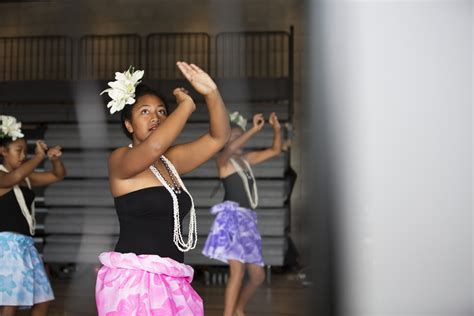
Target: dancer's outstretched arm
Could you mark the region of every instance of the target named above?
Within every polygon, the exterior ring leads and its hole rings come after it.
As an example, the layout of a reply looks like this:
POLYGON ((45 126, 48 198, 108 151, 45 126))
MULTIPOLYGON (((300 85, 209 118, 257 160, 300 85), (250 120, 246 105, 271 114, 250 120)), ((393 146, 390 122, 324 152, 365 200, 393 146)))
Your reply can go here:
POLYGON ((282 146, 281 141, 281 129, 280 124, 276 115, 275 112, 272 112, 269 118, 269 123, 273 128, 274 134, 272 147, 264 150, 255 151, 249 152, 244 155, 244 158, 248 161, 250 165, 255 165, 263 162, 274 157, 280 155, 282 146))
POLYGON ((195 90, 204 96, 209 113, 210 123, 208 133, 189 143, 176 145, 172 147, 166 152, 166 156, 170 159, 177 169, 178 173, 183 174, 191 171, 208 160, 220 150, 227 141, 230 135, 230 127, 226 108, 215 83, 207 73, 194 64, 188 64, 184 62, 178 62, 177 64, 182 73, 191 84, 195 90))
POLYGON ((53 168, 51 171, 43 172, 33 172, 29 178, 31 181, 32 186, 44 186, 63 180, 66 174, 66 171, 64 166, 60 159, 62 152, 60 146, 55 146, 48 149, 47 155, 52 164, 53 168))
POLYGON ((217 159, 217 164, 220 166, 224 166, 235 153, 236 152, 245 145, 246 142, 259 132, 260 132, 263 127, 265 122, 264 119, 263 114, 260 113, 253 116, 253 126, 248 130, 227 145, 223 152, 221 153, 217 159))

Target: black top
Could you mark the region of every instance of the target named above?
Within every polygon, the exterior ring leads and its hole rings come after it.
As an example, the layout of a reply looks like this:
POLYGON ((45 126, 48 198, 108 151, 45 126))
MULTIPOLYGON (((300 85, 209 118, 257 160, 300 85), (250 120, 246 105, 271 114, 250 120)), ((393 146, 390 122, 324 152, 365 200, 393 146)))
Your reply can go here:
MULTIPOLYGON (((0 232, 13 232, 29 236, 32 236, 30 232, 29 226, 27 221, 22 212, 19 204, 14 193, 13 189, 12 189, 0 197, 0 212, 1 216, 0 225, 0 232)), ((27 187, 19 186, 22 192, 27 206, 30 207, 34 199, 35 195, 33 191, 27 187)))
MULTIPOLYGON (((120 232, 119 239, 114 250, 121 253, 149 254, 156 255, 163 257, 168 257, 180 262, 184 262, 184 255, 176 246, 173 241, 174 222, 173 217, 173 202, 170 194, 164 186, 155 186, 134 191, 118 197, 114 199, 116 209, 120 225, 120 232)), ((191 205, 191 200, 189 195, 183 190, 181 194, 177 194, 179 205, 181 224, 183 219, 189 212, 191 205)))
MULTIPOLYGON (((223 183, 225 191, 224 200, 225 201, 227 200, 237 202, 242 207, 246 208, 251 209, 250 201, 249 201, 244 185, 240 176, 237 172, 236 172, 226 177, 221 179, 223 183)), ((254 194, 253 189, 253 179, 248 179, 250 191, 252 195, 254 194)))

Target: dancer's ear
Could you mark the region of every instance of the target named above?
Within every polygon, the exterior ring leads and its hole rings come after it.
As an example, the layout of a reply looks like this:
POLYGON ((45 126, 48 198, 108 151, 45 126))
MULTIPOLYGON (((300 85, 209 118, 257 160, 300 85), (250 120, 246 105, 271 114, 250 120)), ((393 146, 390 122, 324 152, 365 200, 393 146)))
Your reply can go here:
POLYGON ((133 134, 133 128, 131 122, 129 120, 125 120, 124 123, 126 128, 130 134, 133 134))
POLYGON ((4 157, 8 150, 7 146, 0 146, 0 156, 4 157))

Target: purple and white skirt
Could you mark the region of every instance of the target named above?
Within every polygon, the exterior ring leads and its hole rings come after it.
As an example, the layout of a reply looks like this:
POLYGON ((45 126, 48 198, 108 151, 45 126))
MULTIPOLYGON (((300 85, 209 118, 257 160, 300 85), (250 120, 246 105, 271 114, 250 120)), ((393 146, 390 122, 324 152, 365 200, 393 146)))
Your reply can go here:
POLYGON ((238 203, 231 201, 226 201, 216 205, 211 208, 211 214, 217 214, 207 239, 202 253, 207 257, 228 263, 228 260, 236 260, 243 263, 256 264, 260 266, 264 265, 261 242, 261 237, 257 227, 257 215, 253 210, 240 207, 238 203))
POLYGON ((178 262, 170 258, 163 258, 157 255, 138 255, 131 253, 105 252, 98 257, 103 265, 98 273, 96 285, 96 303, 99 316, 130 316, 199 315, 204 315, 202 299, 191 286, 194 271, 192 267, 178 262))

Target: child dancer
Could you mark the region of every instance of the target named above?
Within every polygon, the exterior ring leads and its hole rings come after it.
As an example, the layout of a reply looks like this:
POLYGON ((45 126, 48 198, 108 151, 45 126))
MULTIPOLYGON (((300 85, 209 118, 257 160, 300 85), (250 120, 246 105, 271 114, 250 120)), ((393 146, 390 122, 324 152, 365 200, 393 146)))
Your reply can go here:
POLYGON ((251 167, 267 160, 280 154, 281 146, 280 124, 275 113, 271 113, 269 123, 273 128, 274 134, 272 147, 262 150, 243 153, 242 149, 246 142, 259 132, 264 127, 264 119, 262 114, 256 114, 253 118, 253 125, 251 129, 245 130, 246 121, 239 113, 235 112, 230 115, 232 131, 230 139, 217 159, 217 165, 219 176, 224 186, 225 191, 224 202, 214 206, 211 211, 216 217, 205 245, 203 252, 205 256, 228 263, 230 268, 230 276, 226 287, 224 316, 243 315, 245 306, 255 291, 265 278, 261 246, 261 237, 257 228, 257 215, 253 210, 258 206, 258 194, 256 182, 251 167), (250 278, 248 283, 241 292, 241 282, 247 268, 250 278))
POLYGON ((14 117, 1 115, 0 120, 0 151, 3 161, 0 167, 0 305, 0 315, 6 316, 15 315, 16 309, 24 307, 32 307, 32 316, 39 316, 46 315, 50 301, 54 299, 52 289, 32 237, 35 232, 34 193, 30 187, 34 186, 44 186, 62 180, 65 175, 65 169, 59 158, 62 154, 59 145, 49 149, 43 141, 37 141, 34 156, 30 159, 26 160, 27 143, 21 131, 21 123, 16 121, 14 117), (52 171, 46 172, 34 172, 46 156, 50 159, 53 167, 52 171))
POLYGON ((193 200, 179 176, 191 171, 209 159, 222 148, 229 138, 230 130, 226 109, 215 83, 205 72, 195 65, 178 61, 177 66, 196 91, 203 95, 209 112, 210 124, 208 133, 187 144, 172 145, 181 132, 187 120, 195 109, 195 103, 183 88, 176 88, 173 93, 179 106, 170 114, 164 98, 148 87, 140 83, 144 71, 116 73, 117 81, 109 83, 110 89, 106 90, 112 99, 108 105, 112 112, 121 111, 123 130, 133 143, 129 146, 116 149, 109 158, 109 182, 120 224, 120 236, 114 252, 101 253, 100 260, 103 265, 98 274, 96 289, 98 315, 203 315, 203 301, 192 288, 193 268, 182 263, 184 258, 183 252, 195 248, 197 240, 196 217, 193 200), (190 212, 189 234, 186 241, 181 232, 182 219, 190 212))

